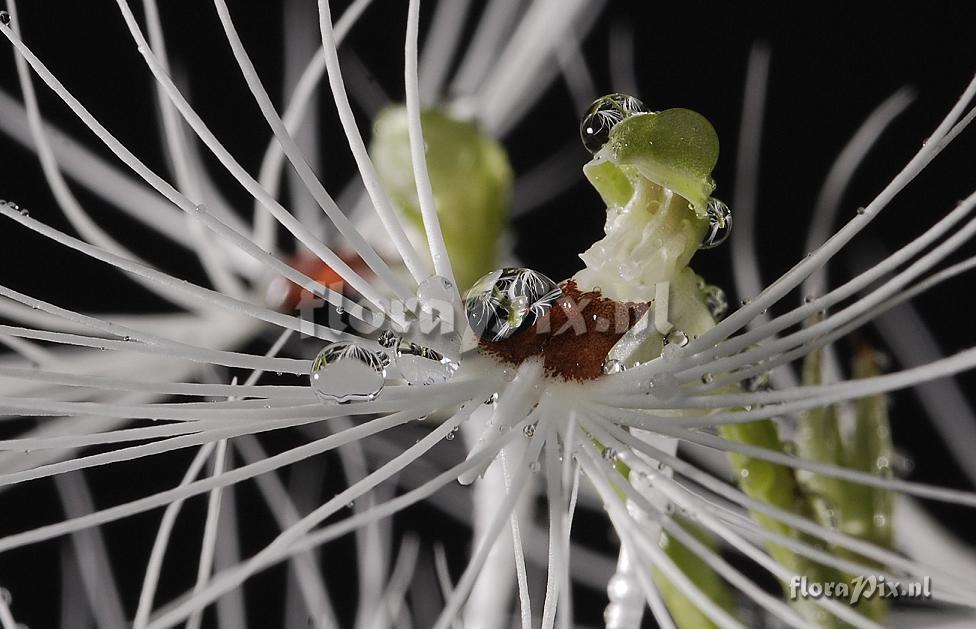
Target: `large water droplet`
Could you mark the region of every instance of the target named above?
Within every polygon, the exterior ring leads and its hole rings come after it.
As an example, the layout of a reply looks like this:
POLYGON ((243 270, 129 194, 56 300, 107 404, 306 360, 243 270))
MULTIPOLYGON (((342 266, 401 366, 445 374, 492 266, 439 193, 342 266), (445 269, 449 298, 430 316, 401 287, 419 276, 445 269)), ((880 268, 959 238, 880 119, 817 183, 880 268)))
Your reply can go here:
POLYGON ((374 399, 382 390, 386 373, 386 361, 384 356, 351 342, 340 341, 327 344, 314 359, 310 373, 310 383, 313 391, 322 401, 344 403, 356 401, 368 401, 374 399))
POLYGON ((493 342, 508 338, 520 330, 534 325, 539 318, 543 317, 556 302, 561 294, 558 284, 546 276, 530 269, 515 267, 507 267, 490 273, 478 280, 466 295, 465 309, 469 325, 478 337, 493 342))
POLYGON ((451 378, 458 369, 460 364, 458 360, 445 356, 437 351, 405 339, 399 339, 393 350, 394 361, 403 378, 412 385, 427 385, 445 382, 451 378))
POLYGON ((714 197, 708 199, 707 210, 708 228, 699 249, 710 249, 716 247, 721 244, 727 239, 731 232, 732 226, 732 213, 725 203, 714 197))
MULTIPOLYGON (((450 379, 460 366, 459 355, 460 339, 456 339, 456 345, 451 341, 447 343, 454 352, 454 356, 446 356, 436 350, 404 338, 389 330, 385 330, 376 341, 382 346, 389 349, 393 357, 393 361, 404 380, 413 385, 427 385, 444 382, 450 379)), ((424 339, 428 341, 433 340, 434 334, 424 339)), ((414 336, 424 336, 415 332, 414 336)))
POLYGON ((0 11, 0 22, 4 25, 9 25, 11 20, 8 12, 6 11, 0 11))
POLYGON ((641 101, 635 97, 619 93, 612 93, 596 99, 585 112, 580 125, 580 137, 586 149, 591 153, 597 153, 607 141, 614 126, 631 115, 638 113, 646 113, 647 109, 641 101))

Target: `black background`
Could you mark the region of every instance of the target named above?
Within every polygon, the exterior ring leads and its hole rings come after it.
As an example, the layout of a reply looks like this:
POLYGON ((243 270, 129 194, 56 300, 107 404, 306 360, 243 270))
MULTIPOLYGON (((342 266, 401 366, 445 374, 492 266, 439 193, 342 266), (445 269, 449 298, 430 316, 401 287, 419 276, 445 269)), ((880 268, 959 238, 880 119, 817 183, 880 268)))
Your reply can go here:
MULTIPOLYGON (((600 91, 610 91, 607 45, 612 20, 628 20, 635 32, 639 95, 651 108, 688 107, 707 115, 718 131, 724 146, 715 174, 721 198, 732 200, 738 128, 747 56, 755 42, 767 42, 773 52, 761 158, 759 198, 759 260, 767 283, 802 258, 808 216, 831 162, 870 111, 894 91, 906 85, 916 89, 917 100, 889 129, 858 172, 845 199, 845 217, 870 200, 909 159, 950 108, 976 69, 971 16, 956 8, 964 4, 791 2, 788 9, 773 3, 656 3, 612 1, 583 46, 600 91)), ((85 105, 140 157, 165 174, 151 80, 113 2, 31 1, 19 4, 25 40, 85 105)), ((212 6, 195 0, 167 0, 161 8, 173 63, 188 71, 191 101, 214 132, 252 173, 270 136, 234 65, 212 6)), ((8 223, 0 225, 0 279, 5 285, 73 308, 103 311, 155 311, 168 306, 115 273, 8 223)), ((528 265, 560 279, 580 268, 576 254, 600 236, 604 213, 598 198, 575 168, 563 174, 577 183, 545 207, 516 221, 517 253, 528 265)), ((893 248, 912 238, 976 188, 976 130, 970 129, 935 161, 872 225, 869 235, 893 248)), ((578 114, 562 82, 556 81, 504 142, 516 171, 521 173, 564 146, 577 132, 578 114)), ((16 585, 15 612, 32 627, 53 626, 58 592, 57 546, 47 545, 0 556, 0 585, 16 585)), ((405 2, 377 0, 347 42, 393 98, 402 99, 402 55, 405 2)), ((910 478, 959 488, 966 486, 909 392, 892 395, 895 440, 915 462, 910 478)), ((280 102, 281 18, 278 2, 230 2, 238 29, 275 101, 280 102)), ((33 156, 6 140, 0 140, 0 196, 29 208, 33 217, 66 229, 33 156)), ((916 303, 947 352, 976 344, 972 312, 972 278, 966 276, 927 294, 916 303)), ((135 250, 174 274, 193 280, 203 276, 196 261, 75 187, 96 218, 135 250)), ((150 471, 146 465, 124 465, 90 474, 101 507, 174 484, 187 457, 177 454, 150 471)), ((113 558, 125 597, 135 599, 159 514, 153 513, 111 527, 113 558)), ((12 532, 59 517, 53 492, 44 482, 7 491, 0 507, 0 532, 12 532)), ((323 180, 336 191, 354 173, 334 112, 323 97, 321 146, 327 151, 323 180)), ((107 153, 40 84, 44 114, 103 155, 107 153)), ((698 272, 731 290, 728 246, 698 256, 692 264, 698 272)), ((973 514, 938 506, 934 512, 972 542, 973 514)), ((198 500, 178 527, 176 540, 191 549, 203 507, 198 500)), ((266 604, 255 606, 255 626, 274 626, 282 603, 269 587, 266 604)), ((249 216, 250 198, 215 167, 210 169, 230 198, 249 216)), ((17 93, 10 46, 4 42, 0 63, 0 88, 17 93)), ((252 552, 273 528, 262 511, 255 510, 252 552)), ((598 595, 577 608, 582 621, 598 622, 603 607, 598 595)), ((195 571, 196 554, 189 550, 187 567, 167 568, 184 585, 195 571)), ((433 539, 439 536, 422 513, 404 520, 404 526, 420 528, 433 539)), ((848 276, 843 255, 830 272, 834 283, 848 276)), ((340 577, 332 579, 340 597, 353 593, 340 577)), ((258 587, 282 577, 277 569, 257 580, 258 587)), ((182 591, 184 586, 161 590, 159 601, 182 591)), ((973 391, 973 375, 959 377, 966 391, 973 391)), ((329 557, 340 565, 344 550, 337 547, 329 557)), ((271 446, 286 447, 288 436, 271 446)), ((579 164, 588 157, 581 145, 579 164)), ((429 19, 433 2, 422 11, 429 19)))

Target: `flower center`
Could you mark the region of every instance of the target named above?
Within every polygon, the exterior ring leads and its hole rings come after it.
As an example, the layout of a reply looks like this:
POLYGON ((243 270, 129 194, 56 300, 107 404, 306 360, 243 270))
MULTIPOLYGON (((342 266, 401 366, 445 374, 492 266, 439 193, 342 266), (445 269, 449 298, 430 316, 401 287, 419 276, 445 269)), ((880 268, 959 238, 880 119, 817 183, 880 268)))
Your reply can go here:
POLYGON ((504 362, 518 366, 532 358, 541 359, 547 376, 580 382, 596 379, 604 374, 604 363, 611 349, 629 329, 635 325, 653 302, 625 303, 603 297, 598 290, 581 291, 574 280, 569 280, 560 286, 561 295, 551 309, 533 325, 521 329, 509 337, 495 340, 481 338, 479 345, 484 352, 504 362))

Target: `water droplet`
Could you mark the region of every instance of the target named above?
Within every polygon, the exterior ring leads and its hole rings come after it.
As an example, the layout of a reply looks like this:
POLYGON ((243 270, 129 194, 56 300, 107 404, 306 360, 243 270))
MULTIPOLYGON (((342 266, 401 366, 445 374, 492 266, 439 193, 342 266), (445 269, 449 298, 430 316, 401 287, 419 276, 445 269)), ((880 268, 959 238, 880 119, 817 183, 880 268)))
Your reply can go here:
POLYGON ((346 504, 346 507, 350 509, 354 508, 355 504, 355 502, 353 501, 351 501, 346 504))
POLYGON ((603 373, 608 375, 618 373, 624 370, 622 363, 618 360, 613 358, 608 358, 603 365, 603 373))
POLYGON ((688 336, 682 331, 678 329, 674 329, 665 337, 665 343, 670 346, 679 347, 683 347, 687 345, 689 341, 688 336))
MULTIPOLYGON (((891 462, 891 467, 900 475, 909 475, 915 469, 915 461, 909 456, 902 452, 894 452, 891 462)), ((881 439, 886 439, 890 437, 890 432, 887 427, 879 427, 878 434, 881 439)))
POLYGON ((837 512, 835 509, 828 507, 825 512, 828 527, 835 530, 839 528, 839 520, 837 512))
POLYGON ((401 338, 393 330, 384 330, 377 339, 377 342, 383 347, 390 349, 394 348, 401 338))
POLYGON ((523 433, 527 438, 531 438, 535 435, 536 429, 535 424, 528 424, 523 427, 523 433))
POLYGON ((452 431, 453 432, 449 432, 445 437, 445 439, 449 441, 453 441, 455 437, 455 433, 452 431))
POLYGON ((612 464, 616 461, 617 456, 617 452, 612 448, 608 447, 603 450, 602 455, 604 459, 612 464))
POLYGON ((740 470, 739 475, 742 480, 749 478, 750 474, 749 470, 746 468, 744 468, 740 470))
POLYGON ((4 25, 9 25, 11 20, 8 12, 6 11, 0 11, 0 22, 4 25))
POLYGON ((887 516, 882 513, 876 513, 873 517, 873 522, 876 527, 880 528, 886 526, 887 522, 887 516))
POLYGON ((707 385, 712 383, 714 381, 714 377, 712 373, 706 372, 701 376, 701 380, 703 384, 707 385))
POLYGON ((489 397, 485 399, 484 404, 488 405, 492 405, 493 404, 497 401, 498 397, 498 393, 494 392, 489 397))
POLYGON ((541 465, 539 461, 533 461, 529 463, 529 470, 533 473, 538 473, 541 469, 541 465))
POLYGON ((678 381, 674 374, 667 372, 653 375, 649 383, 653 394, 657 399, 666 400, 673 398, 678 393, 678 381))
POLYGON ((617 574, 610 579, 607 585, 608 596, 613 600, 623 600, 633 596, 637 591, 630 579, 623 575, 617 574))
POLYGON ((445 277, 433 275, 419 283, 416 294, 421 316, 425 315, 431 319, 432 326, 439 321, 451 326, 453 332, 454 322, 453 316, 459 299, 457 291, 453 283, 445 277))
POLYGON ((19 212, 23 216, 29 216, 29 212, 25 209, 21 207, 18 203, 12 201, 8 201, 4 200, 1 204, 12 210, 19 212))
POLYGON ((641 101, 635 97, 619 93, 612 93, 596 99, 585 112, 580 125, 580 137, 585 148, 591 153, 597 153, 607 141, 613 127, 626 118, 637 113, 647 113, 647 109, 641 101))
POLYGON ((429 342, 438 342, 452 354, 446 355, 432 348, 410 340, 405 339, 391 330, 385 330, 376 340, 381 346, 390 349, 395 363, 402 377, 411 385, 428 385, 448 381, 460 366, 460 339, 453 331, 443 335, 424 335, 418 330, 412 333, 413 337, 429 342))
POLYGON ((642 266, 635 262, 625 262, 618 265, 617 270, 619 275, 624 281, 629 282, 634 280, 639 276, 642 266))
POLYGON ((314 359, 310 374, 310 383, 313 391, 322 401, 344 403, 356 401, 368 401, 374 399, 382 390, 386 373, 384 359, 377 353, 351 342, 340 341, 327 344, 314 359))
POLYGON ((508 338, 520 330, 530 327, 540 318, 546 315, 562 293, 558 285, 545 275, 529 269, 516 267, 507 267, 492 272, 479 279, 466 294, 465 309, 469 325, 479 338, 493 342, 508 338))
POLYGON ((415 385, 428 385, 448 381, 459 368, 459 362, 451 359, 428 347, 425 347, 413 342, 400 339, 393 351, 394 361, 402 376, 409 383, 415 385))
POLYGON ((743 386, 747 391, 752 392, 764 391, 770 389, 770 374, 767 370, 763 372, 743 380, 743 386))
POLYGON ((860 215, 864 215, 866 211, 866 208, 864 207, 858 207, 856 211, 857 214, 860 215))
POLYGON ((720 287, 713 285, 707 285, 702 291, 705 303, 713 319, 717 321, 723 318, 728 309, 728 301, 725 293, 720 287))
POLYGON ((709 198, 706 210, 708 222, 708 228, 699 249, 710 249, 718 246, 724 242, 731 233, 732 225, 732 213, 725 203, 716 198, 709 198))

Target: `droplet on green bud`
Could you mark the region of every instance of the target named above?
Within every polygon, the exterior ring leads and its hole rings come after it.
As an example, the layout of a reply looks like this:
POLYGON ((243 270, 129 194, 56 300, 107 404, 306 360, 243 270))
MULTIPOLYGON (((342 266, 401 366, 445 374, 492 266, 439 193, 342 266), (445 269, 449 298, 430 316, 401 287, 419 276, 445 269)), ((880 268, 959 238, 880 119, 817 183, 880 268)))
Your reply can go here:
POLYGON ((705 218, 708 200, 715 186, 711 173, 718 159, 719 149, 718 137, 713 127, 702 115, 687 109, 676 108, 654 113, 636 113, 625 118, 614 126, 607 142, 585 169, 586 175, 608 203, 625 197, 629 184, 625 182, 637 175, 674 192, 687 200, 700 218, 705 218))
MULTIPOLYGON (((428 169, 441 227, 459 286, 464 289, 496 266, 497 243, 505 227, 511 198, 512 172, 504 149, 493 139, 485 135, 472 123, 458 120, 439 109, 428 109, 421 114, 421 122, 426 144, 428 169)), ((410 221, 422 231, 423 226, 413 174, 406 111, 403 106, 393 106, 382 111, 375 120, 370 152, 385 189, 410 221)))

